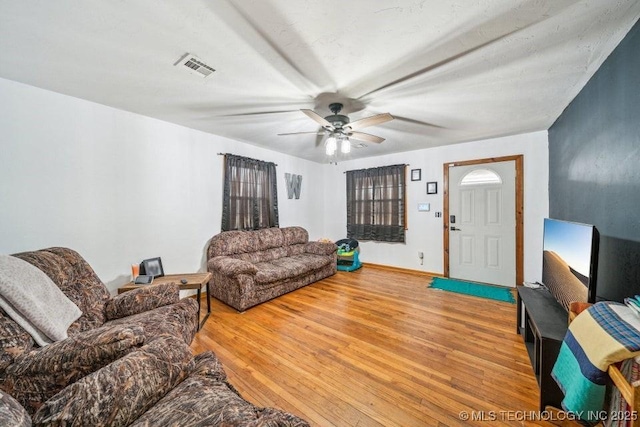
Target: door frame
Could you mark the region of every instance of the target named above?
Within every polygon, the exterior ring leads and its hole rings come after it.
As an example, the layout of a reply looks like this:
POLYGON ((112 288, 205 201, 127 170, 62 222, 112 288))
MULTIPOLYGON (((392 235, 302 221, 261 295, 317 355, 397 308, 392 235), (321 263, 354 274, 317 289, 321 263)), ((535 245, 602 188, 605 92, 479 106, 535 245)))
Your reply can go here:
POLYGON ((523 283, 524 277, 524 245, 523 228, 524 206, 524 196, 523 155, 508 156, 488 158, 465 161, 447 162, 443 164, 443 194, 444 200, 443 213, 444 217, 443 226, 443 241, 444 277, 449 277, 450 273, 449 266, 449 168, 453 166, 464 166, 486 164, 509 161, 515 161, 516 176, 515 181, 515 217, 516 261, 516 285, 523 283))

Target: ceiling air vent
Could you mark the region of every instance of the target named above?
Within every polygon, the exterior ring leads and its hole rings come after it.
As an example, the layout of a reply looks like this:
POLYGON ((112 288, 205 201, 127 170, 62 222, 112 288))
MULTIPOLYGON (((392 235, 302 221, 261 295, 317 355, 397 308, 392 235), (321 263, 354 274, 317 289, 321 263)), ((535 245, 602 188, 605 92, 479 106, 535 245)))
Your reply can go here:
POLYGON ((205 78, 212 74, 215 70, 215 69, 206 64, 199 58, 194 55, 188 53, 182 57, 175 65, 180 67, 185 68, 191 73, 199 76, 205 78))

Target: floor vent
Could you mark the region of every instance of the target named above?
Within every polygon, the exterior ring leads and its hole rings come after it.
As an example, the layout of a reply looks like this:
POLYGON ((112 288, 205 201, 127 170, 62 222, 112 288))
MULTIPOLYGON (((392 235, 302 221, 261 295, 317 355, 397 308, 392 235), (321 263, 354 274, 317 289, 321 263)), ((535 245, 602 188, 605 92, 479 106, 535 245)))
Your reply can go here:
POLYGON ((199 58, 194 55, 188 53, 181 58, 175 65, 186 68, 190 73, 197 75, 204 78, 207 77, 215 72, 215 69, 206 64, 199 58))

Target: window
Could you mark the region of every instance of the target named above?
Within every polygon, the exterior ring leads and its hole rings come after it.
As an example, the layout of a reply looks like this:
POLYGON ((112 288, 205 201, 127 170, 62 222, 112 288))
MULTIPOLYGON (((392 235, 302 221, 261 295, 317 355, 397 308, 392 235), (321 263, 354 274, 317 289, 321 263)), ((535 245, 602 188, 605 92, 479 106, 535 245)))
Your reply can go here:
POLYGON ((347 204, 347 238, 392 242, 405 242, 406 216, 405 165, 396 165, 383 167, 346 172, 347 204))
POLYGON ((502 184, 502 180, 500 176, 495 172, 491 170, 485 169, 476 169, 466 174, 462 179, 460 183, 461 186, 473 185, 494 184, 502 184))
POLYGON ((238 156, 225 154, 225 174, 223 196, 222 231, 235 230, 247 230, 274 227, 278 227, 277 188, 275 164, 238 156))

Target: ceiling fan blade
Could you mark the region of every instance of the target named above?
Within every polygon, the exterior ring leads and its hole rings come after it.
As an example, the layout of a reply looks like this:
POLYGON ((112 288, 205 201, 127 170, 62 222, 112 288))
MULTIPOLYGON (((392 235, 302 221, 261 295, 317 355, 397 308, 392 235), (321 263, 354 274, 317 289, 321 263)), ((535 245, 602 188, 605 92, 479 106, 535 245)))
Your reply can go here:
POLYGON ((381 124, 394 119, 392 115, 388 113, 382 113, 355 121, 348 124, 343 127, 347 127, 353 130, 355 130, 370 126, 381 124))
POLYGON ((252 116, 262 115, 281 114, 295 112, 298 110, 280 110, 278 111, 267 111, 247 112, 243 113, 227 114, 221 115, 218 117, 231 117, 252 116))
POLYGON ((281 133, 277 134, 278 136, 295 135, 300 135, 309 134, 309 135, 313 134, 320 135, 324 135, 324 131, 311 131, 307 132, 303 132, 285 133, 281 133))
POLYGON ((310 118, 318 123, 322 126, 324 127, 333 128, 333 125, 325 119, 312 110, 308 109, 303 109, 299 110, 301 111, 305 114, 310 118))
POLYGON ((384 141, 385 141, 385 139, 381 137, 361 132, 350 132, 348 135, 349 138, 367 142, 376 143, 380 143, 384 141))
POLYGON ((446 127, 427 122, 421 121, 414 119, 409 118, 407 117, 395 116, 394 118, 397 120, 402 121, 408 123, 435 128, 442 129, 446 129, 446 127))

